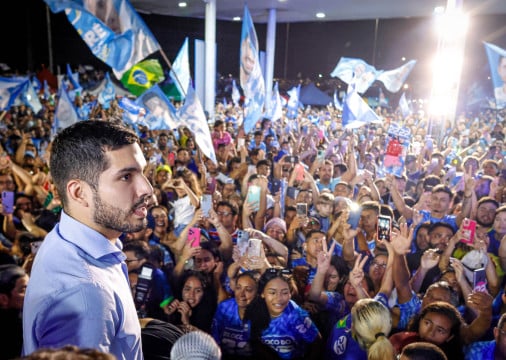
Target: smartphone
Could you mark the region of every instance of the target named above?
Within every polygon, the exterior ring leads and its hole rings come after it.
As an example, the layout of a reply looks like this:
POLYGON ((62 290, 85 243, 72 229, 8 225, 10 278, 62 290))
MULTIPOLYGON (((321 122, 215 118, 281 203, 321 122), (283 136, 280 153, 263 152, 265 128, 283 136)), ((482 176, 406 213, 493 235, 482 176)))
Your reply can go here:
POLYGON ((245 139, 243 138, 238 138, 237 143, 237 150, 241 150, 239 149, 245 145, 245 139))
POLYGON ((317 160, 319 161, 323 161, 325 158, 325 150, 318 150, 317 155, 317 160))
POLYGON ((207 187, 206 192, 209 194, 214 194, 214 193, 216 190, 216 178, 212 177, 208 177, 210 178, 207 178, 207 187))
POLYGON ((462 237, 459 241, 465 244, 470 245, 474 243, 474 239, 476 231, 476 225, 477 225, 476 221, 468 218, 464 218, 462 224, 462 237))
POLYGON ((391 217, 384 215, 379 214, 378 217, 377 234, 377 238, 380 240, 390 241, 391 227, 392 221, 391 217))
POLYGON ((354 203, 350 205, 350 209, 348 219, 348 225, 349 223, 351 229, 357 229, 359 222, 362 210, 359 204, 355 203, 354 203))
POLYGON ((304 167, 300 164, 296 164, 294 168, 295 174, 295 180, 299 182, 305 181, 304 180, 304 167))
POLYGON ((2 191, 2 202, 3 208, 5 213, 12 214, 14 210, 14 192, 10 191, 2 191))
POLYGON ((256 185, 250 185, 248 188, 247 198, 247 202, 250 203, 255 203, 256 205, 254 211, 258 211, 259 210, 260 202, 260 198, 261 190, 260 186, 256 185))
POLYGON ((274 195, 279 192, 281 188, 281 180, 277 179, 274 179, 270 184, 271 195, 272 194, 274 195))
POLYGON ((288 188, 287 186, 287 194, 286 194, 288 198, 295 200, 297 195, 298 191, 296 187, 289 186, 288 188))
POLYGON ((190 245, 190 247, 198 247, 200 246, 201 234, 201 229, 197 227, 191 227, 188 231, 188 238, 187 240, 190 245))
POLYGON ((247 248, 248 253, 248 257, 260 257, 261 253, 261 251, 262 241, 259 239, 255 239, 253 238, 248 240, 248 250, 247 248))
POLYGON ((238 230, 237 235, 237 240, 236 244, 239 249, 241 256, 245 254, 248 248, 249 244, 249 233, 243 230, 238 230))
POLYGON ((210 194, 206 194, 202 195, 200 200, 201 204, 200 204, 202 211, 202 212, 205 217, 209 217, 210 216, 210 212, 212 208, 212 195, 210 194))
POLYGON ((480 268, 473 270, 473 291, 478 292, 486 292, 487 290, 487 281, 485 268, 480 268))
POLYGON ((297 203, 296 206, 296 212, 297 216, 301 217, 305 217, 307 216, 308 206, 307 208, 307 203, 297 203))

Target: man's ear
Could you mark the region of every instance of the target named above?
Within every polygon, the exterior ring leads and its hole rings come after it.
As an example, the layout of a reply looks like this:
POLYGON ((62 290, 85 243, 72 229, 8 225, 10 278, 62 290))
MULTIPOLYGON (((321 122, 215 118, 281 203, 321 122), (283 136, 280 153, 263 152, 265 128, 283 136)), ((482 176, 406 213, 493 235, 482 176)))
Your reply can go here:
POLYGON ((70 201, 84 207, 88 207, 91 197, 92 193, 91 188, 88 184, 81 180, 73 179, 67 183, 66 191, 67 189, 67 196, 70 201))

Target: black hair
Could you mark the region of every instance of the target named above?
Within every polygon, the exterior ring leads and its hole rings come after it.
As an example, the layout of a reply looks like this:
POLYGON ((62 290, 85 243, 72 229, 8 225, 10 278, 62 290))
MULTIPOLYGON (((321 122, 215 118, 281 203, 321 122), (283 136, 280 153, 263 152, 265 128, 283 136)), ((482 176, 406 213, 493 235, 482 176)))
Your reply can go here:
POLYGON ((109 159, 105 156, 107 151, 115 150, 125 146, 133 144, 139 141, 138 136, 131 130, 123 126, 106 121, 87 120, 78 122, 60 131, 53 140, 51 146, 50 163, 51 175, 64 207, 68 201, 66 187, 69 180, 74 179, 81 179, 96 190, 99 177, 110 165, 109 159))

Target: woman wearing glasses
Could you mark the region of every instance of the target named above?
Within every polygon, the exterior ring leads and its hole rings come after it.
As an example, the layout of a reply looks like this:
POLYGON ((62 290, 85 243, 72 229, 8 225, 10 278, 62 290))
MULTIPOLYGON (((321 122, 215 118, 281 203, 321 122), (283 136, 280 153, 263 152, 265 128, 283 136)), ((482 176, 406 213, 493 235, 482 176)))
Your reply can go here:
POLYGON ((280 269, 270 268, 260 277, 258 288, 259 296, 248 305, 245 315, 245 319, 251 322, 251 342, 255 358, 270 359, 320 359, 320 353, 318 349, 321 339, 321 335, 306 311, 299 307, 291 298, 291 291, 288 279, 280 269))

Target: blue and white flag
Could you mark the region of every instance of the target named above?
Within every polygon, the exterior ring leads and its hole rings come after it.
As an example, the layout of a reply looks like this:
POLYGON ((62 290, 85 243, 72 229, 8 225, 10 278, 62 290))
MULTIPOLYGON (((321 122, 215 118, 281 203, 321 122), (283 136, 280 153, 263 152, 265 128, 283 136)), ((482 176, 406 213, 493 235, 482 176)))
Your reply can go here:
POLYGON ((341 57, 341 58, 335 68, 330 75, 333 77, 337 77, 349 85, 354 80, 356 91, 363 94, 372 84, 381 72, 377 70, 372 66, 368 64, 363 60, 356 58, 341 57))
POLYGON ((262 117, 265 100, 265 86, 259 59, 259 46, 257 36, 251 16, 247 7, 245 5, 241 35, 240 58, 240 83, 244 93, 245 98, 244 119, 243 125, 245 133, 248 134, 255 126, 258 121, 262 117))
POLYGON ((398 92, 406 80, 416 63, 416 60, 410 60, 405 64, 395 69, 381 72, 377 77, 376 80, 381 81, 389 92, 395 93, 398 92))
POLYGON ((21 98, 24 104, 28 106, 33 110, 34 114, 36 114, 42 109, 42 105, 40 101, 39 97, 33 86, 32 82, 28 80, 25 84, 21 93, 21 98))
POLYGON ((82 88, 80 84, 79 83, 79 73, 77 72, 73 73, 69 64, 67 62, 67 78, 68 82, 71 86, 71 88, 68 88, 69 96, 70 94, 72 99, 73 95, 69 93, 72 91, 74 94, 74 98, 78 93, 81 94, 82 92, 82 88))
POLYGON ((0 77, 0 110, 8 110, 14 103, 16 99, 23 91, 26 83, 30 79, 23 77, 0 77))
POLYGON ((266 111, 265 117, 269 119, 274 122, 275 121, 280 120, 283 114, 281 101, 278 86, 278 82, 276 82, 273 87, 271 103, 271 108, 266 111))
POLYGON ((102 91, 99 93, 98 98, 98 102, 102 105, 104 109, 108 109, 110 106, 110 102, 115 99, 116 95, 116 91, 115 87, 110 78, 109 73, 110 72, 106 72, 105 79, 106 80, 105 85, 102 91))
POLYGON ((412 112, 410 108, 409 104, 406 98, 405 93, 402 93, 401 97, 400 97, 398 106, 399 106, 403 118, 405 118, 411 114, 412 112))
POLYGON ((121 97, 118 103, 119 108, 123 110, 122 114, 123 118, 123 121, 127 124, 131 125, 136 131, 138 124, 142 124, 146 110, 127 97, 121 97))
POLYGON ((190 83, 191 78, 190 71, 189 59, 188 40, 187 36, 176 58, 172 64, 172 68, 170 72, 170 76, 174 82, 181 96, 181 99, 184 99, 188 90, 186 89, 190 83))
POLYGON ((299 101, 300 91, 301 85, 299 84, 298 86, 294 87, 287 91, 289 98, 287 102, 287 117, 291 119, 293 119, 297 117, 299 106, 299 101))
POLYGON ((65 11, 68 19, 96 57, 103 61, 112 68, 117 78, 121 79, 122 74, 135 64, 161 48, 158 43, 142 19, 136 12, 128 0, 93 1, 75 0, 44 0, 54 13, 65 11))
POLYGON ((59 94, 54 116, 54 126, 53 124, 54 132, 56 133, 65 128, 79 121, 77 113, 64 85, 62 85, 59 90, 59 94))
POLYGON ((193 134, 196 142, 203 154, 213 161, 216 165, 217 162, 210 131, 204 111, 200 101, 191 84, 190 84, 184 104, 180 110, 179 114, 180 114, 179 120, 181 125, 187 126, 193 134))
POLYGON ((177 112, 173 105, 166 96, 158 85, 154 85, 146 91, 137 99, 136 103, 140 106, 144 107, 147 111, 144 121, 144 124, 151 130, 170 130, 178 128, 177 112))
POLYGON ((334 91, 333 100, 334 106, 337 110, 341 110, 343 109, 341 104, 338 98, 337 89, 334 91))
POLYGON ((234 103, 234 106, 238 106, 239 105, 240 97, 241 96, 235 80, 232 80, 232 92, 231 96, 234 103))
POLYGON ((343 103, 342 121, 342 125, 347 129, 351 129, 358 128, 366 124, 374 122, 382 122, 378 116, 367 104, 353 88, 347 94, 343 103))
POLYGON ((488 43, 484 42, 485 47, 488 59, 492 81, 494 89, 494 94, 496 102, 496 108, 499 109, 506 108, 506 50, 499 47, 493 44, 488 43))
POLYGON ((44 90, 43 88, 44 98, 45 100, 49 100, 51 97, 51 93, 47 80, 44 80, 44 90))

